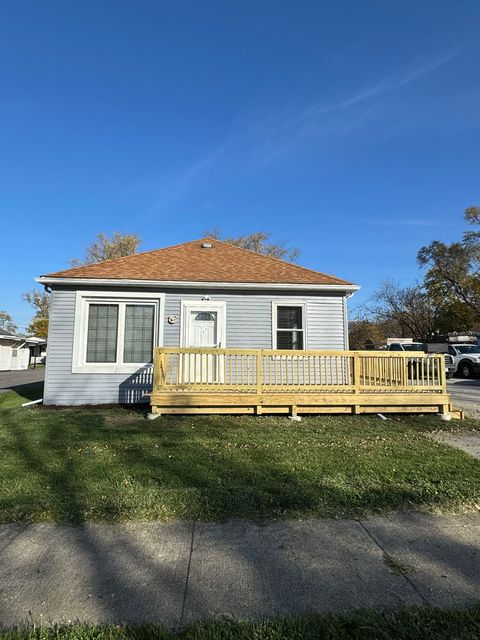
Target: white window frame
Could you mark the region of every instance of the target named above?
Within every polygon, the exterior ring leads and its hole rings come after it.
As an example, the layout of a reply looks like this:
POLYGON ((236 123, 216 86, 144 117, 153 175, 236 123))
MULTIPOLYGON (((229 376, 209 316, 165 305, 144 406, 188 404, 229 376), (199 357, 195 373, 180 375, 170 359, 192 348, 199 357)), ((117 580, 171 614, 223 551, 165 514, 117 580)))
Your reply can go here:
POLYGON ((208 311, 212 311, 217 312, 217 318, 218 322, 217 331, 217 341, 219 344, 219 348, 226 348, 226 301, 209 301, 181 300, 181 347, 187 347, 189 343, 189 318, 191 310, 208 311))
POLYGON ((150 364, 149 362, 135 363, 123 363, 125 316, 126 304, 149 304, 155 307, 154 325, 153 348, 163 345, 163 334, 165 299, 165 294, 155 293, 149 293, 121 292, 123 293, 92 291, 83 291, 77 290, 76 297, 73 351, 72 366, 72 373, 133 373, 150 364), (117 332, 117 361, 112 363, 86 362, 89 309, 89 304, 118 304, 119 308, 117 332))
MULTIPOLYGON (((307 329, 307 304, 305 300, 293 300, 289 299, 288 301, 278 300, 272 302, 272 341, 273 349, 277 349, 278 312, 278 307, 284 307, 288 306, 295 307, 302 307, 302 321, 303 341, 303 350, 307 349, 308 342, 307 329)), ((285 329, 285 331, 295 331, 293 330, 289 330, 285 329)), ((292 350, 293 353, 296 350, 292 350)))

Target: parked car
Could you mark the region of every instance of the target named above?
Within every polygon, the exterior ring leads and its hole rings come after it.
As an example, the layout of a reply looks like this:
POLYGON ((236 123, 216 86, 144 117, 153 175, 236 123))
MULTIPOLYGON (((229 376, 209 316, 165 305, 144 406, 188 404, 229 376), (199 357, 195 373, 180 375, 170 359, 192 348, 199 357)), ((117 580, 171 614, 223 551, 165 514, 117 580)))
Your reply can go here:
POLYGON ((473 344, 452 344, 448 346, 448 351, 453 360, 455 368, 455 372, 465 378, 471 378, 479 374, 480 374, 480 347, 473 344))
POLYGON ((412 342, 410 343, 392 343, 388 345, 387 350, 392 351, 407 351, 424 352, 424 347, 423 343, 412 342))
MULTIPOLYGON (((392 343, 386 348, 390 351, 419 352, 426 352, 424 344, 417 342, 410 343, 392 343)), ((450 353, 444 353, 445 361, 445 372, 447 378, 452 378, 457 369, 457 366, 452 355, 450 353)), ((412 361, 409 366, 410 371, 414 365, 412 361)), ((479 360, 479 366, 480 364, 480 358, 479 360)), ((479 354, 480 356, 480 349, 479 354)))

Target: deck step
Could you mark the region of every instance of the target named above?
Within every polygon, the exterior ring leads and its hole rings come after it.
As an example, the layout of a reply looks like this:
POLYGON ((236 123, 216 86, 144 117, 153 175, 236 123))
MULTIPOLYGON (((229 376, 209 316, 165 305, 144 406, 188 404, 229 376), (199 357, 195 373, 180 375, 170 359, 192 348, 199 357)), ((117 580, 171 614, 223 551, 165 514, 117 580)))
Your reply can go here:
POLYGON ((463 420, 465 417, 464 410, 453 406, 454 405, 450 405, 449 410, 449 412, 452 417, 452 418, 457 419, 463 420))

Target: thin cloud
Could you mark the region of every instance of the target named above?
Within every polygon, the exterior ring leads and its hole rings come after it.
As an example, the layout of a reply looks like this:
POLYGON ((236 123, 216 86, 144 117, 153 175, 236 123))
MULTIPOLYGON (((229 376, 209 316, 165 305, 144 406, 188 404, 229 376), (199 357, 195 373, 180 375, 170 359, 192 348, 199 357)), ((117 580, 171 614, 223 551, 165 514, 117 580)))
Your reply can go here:
MULTIPOLYGON (((190 165, 176 174, 159 178, 158 198, 151 209, 151 213, 167 209, 202 182, 208 179, 215 171, 218 166, 229 162, 239 168, 242 163, 247 167, 267 165, 307 139, 313 138, 317 139, 348 135, 386 116, 376 103, 376 99, 410 84, 432 73, 456 57, 464 50, 465 45, 430 60, 417 62, 408 69, 393 74, 374 84, 333 103, 328 104, 318 101, 300 109, 287 105, 253 121, 247 119, 235 122, 223 141, 190 165)), ((436 224, 423 220, 400 220, 398 225, 417 226, 432 226, 436 224)), ((391 226, 397 226, 395 221, 378 221, 373 223, 391 226)))
POLYGON ((303 109, 287 108, 267 116, 255 125, 255 136, 263 134, 263 141, 258 147, 258 155, 263 156, 264 162, 268 162, 309 137, 324 137, 335 134, 346 134, 355 129, 366 125, 378 116, 374 103, 376 98, 388 94, 411 84, 429 75, 459 55, 466 47, 461 47, 430 60, 418 62, 408 69, 393 74, 374 84, 333 103, 316 102, 303 109), (352 110, 360 106, 365 107, 352 114, 352 110))
POLYGON ((395 90, 410 84, 436 70, 457 56, 463 49, 456 49, 437 58, 426 63, 420 64, 408 71, 395 74, 388 78, 362 91, 339 103, 336 107, 338 109, 348 108, 357 104, 378 96, 395 90))

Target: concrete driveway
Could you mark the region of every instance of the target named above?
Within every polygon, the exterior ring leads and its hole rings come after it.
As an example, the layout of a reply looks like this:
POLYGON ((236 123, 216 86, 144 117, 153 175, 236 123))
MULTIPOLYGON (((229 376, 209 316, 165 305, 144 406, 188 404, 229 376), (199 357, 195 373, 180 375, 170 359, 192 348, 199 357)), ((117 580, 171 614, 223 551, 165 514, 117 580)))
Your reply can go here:
POLYGON ((4 371, 0 372, 0 393, 6 392, 20 386, 28 385, 44 381, 45 368, 41 367, 42 368, 16 371, 4 371))
POLYGON ((464 379, 456 378, 447 381, 447 388, 448 392, 451 396, 454 406, 463 409, 468 416, 475 418, 480 418, 480 379, 464 379))

